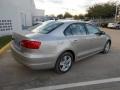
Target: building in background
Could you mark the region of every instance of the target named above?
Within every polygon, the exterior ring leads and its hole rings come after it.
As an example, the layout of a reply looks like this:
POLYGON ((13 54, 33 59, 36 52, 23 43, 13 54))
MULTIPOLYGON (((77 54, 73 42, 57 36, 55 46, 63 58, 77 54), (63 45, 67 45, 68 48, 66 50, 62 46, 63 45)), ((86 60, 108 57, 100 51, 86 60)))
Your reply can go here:
POLYGON ((40 23, 44 21, 44 10, 36 9, 38 10, 33 10, 33 11, 32 24, 34 25, 40 23))
POLYGON ((34 0, 0 0, 0 36, 3 35, 11 34, 14 31, 23 31, 21 30, 28 28, 26 27, 33 26, 31 25, 35 22, 33 20, 35 16, 39 17, 43 17, 44 15, 44 10, 36 9, 35 7, 34 0))

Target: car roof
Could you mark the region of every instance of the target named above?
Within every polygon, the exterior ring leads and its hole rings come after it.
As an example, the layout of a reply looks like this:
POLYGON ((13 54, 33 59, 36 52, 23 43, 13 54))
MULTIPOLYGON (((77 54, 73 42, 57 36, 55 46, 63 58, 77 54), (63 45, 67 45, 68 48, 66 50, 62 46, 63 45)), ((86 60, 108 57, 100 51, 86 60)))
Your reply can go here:
POLYGON ((56 20, 56 21, 64 23, 87 23, 85 21, 77 20, 56 20))

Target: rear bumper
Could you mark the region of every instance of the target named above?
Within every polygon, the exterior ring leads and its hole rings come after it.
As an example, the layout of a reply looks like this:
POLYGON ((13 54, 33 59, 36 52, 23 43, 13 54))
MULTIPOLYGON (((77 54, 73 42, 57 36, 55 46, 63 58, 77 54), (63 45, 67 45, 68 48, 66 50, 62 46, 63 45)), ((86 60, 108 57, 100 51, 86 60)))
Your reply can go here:
POLYGON ((33 57, 20 52, 14 48, 14 45, 13 47, 11 43, 11 48, 12 54, 15 60, 20 63, 34 70, 45 69, 55 68, 54 67, 56 61, 56 58, 52 56, 40 57, 33 57))

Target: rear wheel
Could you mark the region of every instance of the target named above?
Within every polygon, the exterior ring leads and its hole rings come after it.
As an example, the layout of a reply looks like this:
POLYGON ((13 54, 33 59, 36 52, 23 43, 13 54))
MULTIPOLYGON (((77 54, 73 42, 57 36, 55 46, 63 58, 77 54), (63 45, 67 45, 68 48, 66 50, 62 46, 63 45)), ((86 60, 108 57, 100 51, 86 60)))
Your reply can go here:
POLYGON ((119 29, 119 26, 116 26, 116 29, 119 29))
POLYGON ((65 73, 69 71, 72 66, 73 62, 73 58, 74 60, 72 53, 68 52, 64 52, 66 53, 61 54, 58 59, 55 65, 55 72, 60 73, 65 73))
POLYGON ((105 54, 109 52, 110 50, 111 45, 110 41, 107 41, 107 43, 105 45, 103 52, 105 54))

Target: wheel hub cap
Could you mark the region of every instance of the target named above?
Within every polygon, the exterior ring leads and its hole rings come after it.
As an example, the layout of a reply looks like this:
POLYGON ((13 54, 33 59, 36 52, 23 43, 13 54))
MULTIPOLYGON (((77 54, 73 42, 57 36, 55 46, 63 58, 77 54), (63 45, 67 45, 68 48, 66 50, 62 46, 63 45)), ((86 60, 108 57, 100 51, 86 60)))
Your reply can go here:
POLYGON ((110 44, 108 43, 106 46, 105 50, 107 51, 105 52, 108 52, 110 48, 110 44))
POLYGON ((60 64, 60 70, 62 71, 66 71, 70 68, 72 60, 71 56, 64 56, 61 61, 60 64))

